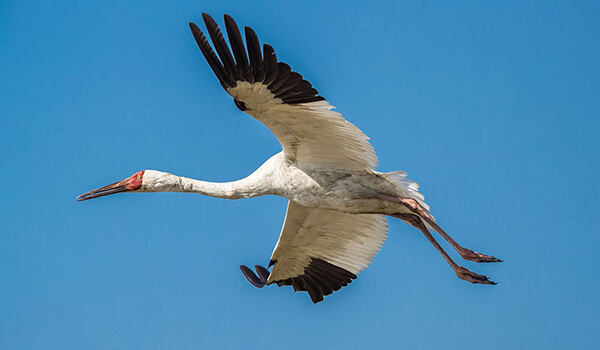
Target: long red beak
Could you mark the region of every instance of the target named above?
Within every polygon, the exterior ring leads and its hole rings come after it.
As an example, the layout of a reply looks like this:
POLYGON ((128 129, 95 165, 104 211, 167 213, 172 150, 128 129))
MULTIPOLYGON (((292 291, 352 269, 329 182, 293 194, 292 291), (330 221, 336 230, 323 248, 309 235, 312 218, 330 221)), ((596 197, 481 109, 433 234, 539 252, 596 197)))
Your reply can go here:
POLYGON ((100 197, 108 195, 123 192, 130 191, 132 190, 128 187, 129 183, 129 179, 125 179, 114 183, 91 191, 85 193, 77 197, 77 201, 82 201, 100 197))

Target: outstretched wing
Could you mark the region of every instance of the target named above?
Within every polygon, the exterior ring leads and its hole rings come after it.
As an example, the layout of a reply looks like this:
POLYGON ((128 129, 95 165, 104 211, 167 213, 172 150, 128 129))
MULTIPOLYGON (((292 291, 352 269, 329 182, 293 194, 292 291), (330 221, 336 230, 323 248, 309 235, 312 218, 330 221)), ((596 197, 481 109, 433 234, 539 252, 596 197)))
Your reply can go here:
POLYGON ((324 296, 332 293, 349 284, 358 274, 368 266, 387 238, 387 224, 385 216, 374 214, 352 214, 329 210, 305 207, 293 201, 289 201, 285 222, 282 231, 271 258, 270 265, 273 269, 267 281, 268 284, 292 285, 295 291, 307 291, 314 303, 322 301, 324 296))
POLYGON ((377 164, 377 158, 367 136, 358 128, 344 119, 339 113, 332 111, 332 108, 310 83, 284 63, 278 61, 273 49, 270 45, 264 43, 262 51, 257 37, 251 28, 245 27, 247 52, 236 24, 229 15, 224 16, 227 33, 231 47, 231 51, 216 23, 207 13, 202 15, 217 54, 213 50, 201 30, 191 22, 190 27, 200 49, 225 90, 231 95, 239 109, 251 115, 267 126, 275 135, 282 145, 283 151, 287 158, 297 163, 299 167, 311 169, 325 168, 330 169, 362 170, 374 168, 377 164))

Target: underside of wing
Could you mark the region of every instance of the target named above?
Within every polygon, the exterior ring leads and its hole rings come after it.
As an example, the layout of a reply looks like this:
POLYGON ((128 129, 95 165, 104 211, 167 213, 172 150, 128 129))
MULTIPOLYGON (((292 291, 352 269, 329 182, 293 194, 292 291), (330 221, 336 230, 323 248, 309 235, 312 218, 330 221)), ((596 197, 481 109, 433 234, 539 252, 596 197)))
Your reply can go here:
POLYGON ((303 168, 360 170, 371 169, 377 165, 377 158, 367 136, 358 128, 346 120, 332 108, 310 83, 284 63, 278 61, 273 49, 270 45, 264 43, 262 51, 256 33, 250 28, 245 26, 245 46, 237 25, 230 16, 225 15, 225 24, 231 50, 215 21, 208 14, 203 14, 204 22, 215 49, 216 53, 201 30, 195 24, 190 23, 191 30, 201 51, 223 87, 233 98, 239 109, 253 116, 267 126, 279 140, 286 156, 303 168))
POLYGON ((372 214, 352 214, 329 210, 304 207, 290 200, 281 235, 272 255, 270 265, 274 266, 267 282, 269 284, 292 285, 295 291, 307 291, 314 303, 322 301, 324 296, 328 295, 349 284, 358 274, 368 266, 387 238, 387 224, 385 216, 372 214))

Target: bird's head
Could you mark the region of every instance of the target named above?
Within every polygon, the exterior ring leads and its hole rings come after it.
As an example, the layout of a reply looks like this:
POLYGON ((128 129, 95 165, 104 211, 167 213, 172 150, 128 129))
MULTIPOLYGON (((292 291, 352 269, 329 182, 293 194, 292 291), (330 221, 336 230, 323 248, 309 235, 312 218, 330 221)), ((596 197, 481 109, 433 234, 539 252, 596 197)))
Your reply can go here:
POLYGON ((144 176, 146 172, 145 170, 142 170, 125 179, 103 187, 87 192, 77 197, 77 201, 82 201, 122 192, 137 192, 141 191, 142 186, 144 182, 144 176))

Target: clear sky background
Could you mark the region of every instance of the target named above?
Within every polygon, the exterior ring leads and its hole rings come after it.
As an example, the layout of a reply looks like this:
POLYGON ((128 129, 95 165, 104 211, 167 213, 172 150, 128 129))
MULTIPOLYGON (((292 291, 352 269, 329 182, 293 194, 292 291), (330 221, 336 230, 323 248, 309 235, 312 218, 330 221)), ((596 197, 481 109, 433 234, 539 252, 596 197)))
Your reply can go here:
POLYGON ((287 349, 330 348, 545 348, 598 348, 600 232, 599 217, 600 131, 600 2, 519 1, 411 2, 341 1, 3 1, 0 5, 0 349, 174 349, 283 347, 287 349), (266 127, 237 109, 204 60, 187 26, 190 20, 202 25, 201 12, 208 12, 222 25, 222 15, 229 12, 239 24, 252 26, 262 42, 271 43, 280 59, 305 76, 343 115, 369 135, 380 159, 380 171, 406 170, 419 184, 440 225, 464 246, 505 259, 504 263, 483 265, 463 261, 444 243, 458 262, 501 283, 495 287, 475 285, 459 280, 421 233, 396 219, 389 219, 389 239, 371 265, 350 285, 314 306, 306 293, 293 293, 291 287, 254 289, 241 274, 238 265, 267 264, 285 215, 286 199, 274 197, 229 201, 188 194, 121 194, 78 204, 76 195, 121 179, 146 168, 212 181, 227 181, 245 177, 281 147, 266 127))

